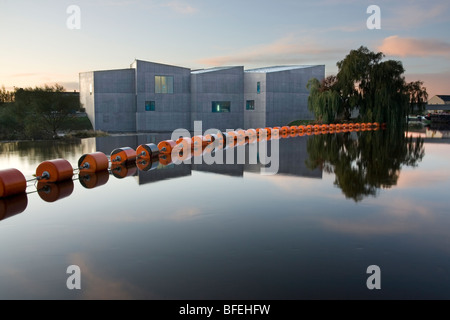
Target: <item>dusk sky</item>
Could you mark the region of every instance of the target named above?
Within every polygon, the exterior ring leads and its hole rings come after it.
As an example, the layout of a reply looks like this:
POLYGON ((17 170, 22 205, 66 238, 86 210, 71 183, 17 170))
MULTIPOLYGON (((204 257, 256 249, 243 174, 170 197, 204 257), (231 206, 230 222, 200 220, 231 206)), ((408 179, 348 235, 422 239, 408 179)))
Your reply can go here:
POLYGON ((350 50, 365 46, 371 50, 385 52, 385 59, 402 60, 407 81, 423 80, 430 98, 436 94, 450 94, 450 4, 449 0, 427 1, 364 1, 348 0, 340 1, 326 0, 310 1, 288 0, 268 1, 238 0, 216 1, 210 0, 140 1, 136 0, 48 1, 0 0, 0 41, 1 45, 0 74, 0 85, 11 91, 14 87, 30 87, 59 83, 69 90, 78 90, 79 73, 87 71, 128 68, 133 61, 137 59, 197 69, 218 66, 242 65, 246 69, 265 66, 307 64, 321 64, 326 66, 326 75, 337 74, 336 62, 343 59, 350 50), (381 12, 381 29, 369 29, 366 23, 371 14, 366 11, 370 5, 377 5, 381 12), (80 29, 68 29, 67 22, 74 14, 66 11, 72 4, 80 8, 80 29))

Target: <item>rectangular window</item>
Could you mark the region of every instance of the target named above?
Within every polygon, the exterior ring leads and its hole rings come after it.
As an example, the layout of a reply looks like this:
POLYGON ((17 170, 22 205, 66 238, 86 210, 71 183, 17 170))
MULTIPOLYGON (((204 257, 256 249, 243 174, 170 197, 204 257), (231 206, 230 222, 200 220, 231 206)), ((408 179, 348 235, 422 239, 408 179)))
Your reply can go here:
POLYGON ((261 91, 261 87, 260 82, 257 82, 257 93, 259 94, 261 91))
POLYGON ((247 100, 246 103, 246 110, 254 110, 255 108, 255 101, 253 100, 247 100))
POLYGON ((155 101, 146 101, 145 104, 145 111, 155 111, 155 101))
POLYGON ((213 113, 220 112, 230 112, 230 107, 231 103, 228 101, 213 101, 212 104, 212 111, 213 113))
POLYGON ((155 76, 155 93, 172 94, 173 94, 173 76, 155 76))

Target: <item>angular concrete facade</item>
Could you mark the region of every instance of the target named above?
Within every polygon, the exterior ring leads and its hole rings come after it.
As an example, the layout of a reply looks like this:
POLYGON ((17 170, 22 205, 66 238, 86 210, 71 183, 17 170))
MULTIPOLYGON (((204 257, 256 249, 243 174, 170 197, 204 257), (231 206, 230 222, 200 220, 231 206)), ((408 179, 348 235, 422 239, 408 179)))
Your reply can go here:
POLYGON ((242 66, 222 67, 192 71, 187 68, 137 60, 131 64, 129 69, 98 71, 80 73, 80 99, 95 129, 113 132, 170 132, 179 128, 194 130, 194 121, 202 121, 202 130, 214 128, 219 130, 287 125, 291 121, 301 119, 313 119, 313 115, 307 108, 308 91, 305 84, 313 77, 322 80, 325 76, 325 69, 324 65, 312 66, 290 66, 274 67, 246 70, 242 66))
POLYGON ((212 128, 222 130, 243 128, 244 122, 244 111, 243 107, 244 95, 244 72, 243 67, 225 67, 197 71, 193 71, 191 77, 191 124, 195 121, 202 121, 203 130, 212 128))

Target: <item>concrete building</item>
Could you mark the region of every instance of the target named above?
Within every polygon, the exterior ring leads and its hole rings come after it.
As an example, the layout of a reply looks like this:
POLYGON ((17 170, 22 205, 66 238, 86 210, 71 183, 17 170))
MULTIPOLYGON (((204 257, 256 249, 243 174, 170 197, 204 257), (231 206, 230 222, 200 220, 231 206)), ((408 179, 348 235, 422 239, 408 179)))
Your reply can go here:
POLYGON ((241 66, 222 67, 197 70, 139 60, 135 60, 128 69, 84 72, 80 73, 80 100, 95 130, 101 130, 111 132, 170 132, 179 128, 193 130, 194 121, 202 121, 203 130, 214 128, 219 130, 287 125, 291 121, 301 119, 313 119, 313 115, 307 108, 308 91, 305 84, 313 77, 322 80, 325 76, 325 65, 307 66, 283 66, 246 70, 241 66))

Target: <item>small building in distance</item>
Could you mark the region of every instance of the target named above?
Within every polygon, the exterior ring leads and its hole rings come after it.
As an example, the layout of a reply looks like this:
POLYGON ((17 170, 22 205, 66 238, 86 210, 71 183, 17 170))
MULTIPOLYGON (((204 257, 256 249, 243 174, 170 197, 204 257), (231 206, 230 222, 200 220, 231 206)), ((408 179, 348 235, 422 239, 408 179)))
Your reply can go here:
POLYGON ((283 66, 244 70, 244 66, 229 66, 198 70, 139 60, 135 60, 128 69, 83 72, 79 74, 80 84, 80 100, 95 130, 101 130, 111 132, 170 132, 179 128, 194 130, 194 121, 202 121, 203 130, 215 128, 224 131, 228 129, 243 129, 270 126, 283 126, 294 120, 305 119, 314 119, 314 115, 308 110, 307 103, 309 93, 306 87, 308 80, 316 77, 320 82, 325 76, 325 65, 297 66, 283 66))
POLYGON ((426 109, 428 112, 437 113, 449 112, 450 110, 450 95, 436 95, 434 96, 428 100, 426 109))

